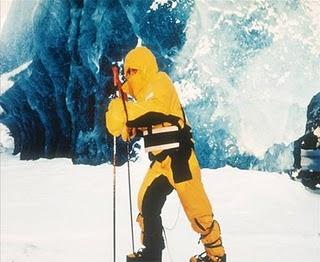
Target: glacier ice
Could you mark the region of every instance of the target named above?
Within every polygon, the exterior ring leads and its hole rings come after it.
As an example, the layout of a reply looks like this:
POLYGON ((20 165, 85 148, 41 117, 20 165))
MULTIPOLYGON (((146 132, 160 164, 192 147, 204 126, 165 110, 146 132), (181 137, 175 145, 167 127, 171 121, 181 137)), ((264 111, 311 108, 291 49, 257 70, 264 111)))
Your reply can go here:
MULTIPOLYGON (((34 159, 40 157, 71 157, 74 163, 93 164, 101 164, 112 159, 112 138, 106 133, 104 115, 108 102, 112 83, 111 74, 111 62, 122 60, 126 53, 137 45, 138 38, 154 50, 163 69, 171 70, 172 58, 184 44, 186 22, 191 11, 192 1, 181 2, 173 9, 169 3, 163 5, 155 11, 150 9, 152 1, 101 0, 39 1, 31 1, 32 12, 22 14, 20 10, 27 6, 19 0, 14 0, 4 32, 19 32, 16 43, 21 43, 19 52, 16 47, 10 49, 10 44, 15 41, 6 34, 1 34, 1 57, 5 62, 1 67, 1 72, 8 72, 27 59, 32 61, 28 68, 8 80, 14 80, 14 85, 1 96, 0 105, 4 111, 0 121, 8 127, 15 140, 14 154, 21 152, 20 159, 34 159), (26 24, 24 32, 20 24, 13 19, 18 17, 26 24), (165 14, 168 19, 162 19, 165 14), (10 56, 13 51, 15 56, 10 56)), ((126 145, 118 139, 118 165, 126 161, 126 145)), ((132 158, 137 145, 131 144, 132 158)))
POLYGON ((204 1, 196 1, 195 9, 189 20, 186 43, 176 58, 176 66, 173 74, 182 97, 186 101, 185 105, 189 114, 197 142, 197 149, 202 166, 214 168, 228 164, 233 166, 277 171, 287 169, 292 165, 291 142, 304 133, 307 106, 311 99, 319 90, 319 56, 320 50, 318 33, 320 29, 318 21, 320 10, 319 3, 308 1, 242 1, 237 4, 233 1, 204 1), (189 94, 185 94, 182 90, 191 90, 190 86, 194 87, 196 96, 192 99, 189 94))
MULTIPOLYGON (((9 128, 15 143, 14 153, 21 153, 21 159, 34 159, 40 157, 71 157, 74 163, 97 164, 111 161, 112 139, 106 132, 104 125, 104 112, 108 104, 111 90, 111 62, 122 60, 126 53, 140 42, 154 50, 161 68, 170 74, 178 89, 196 140, 196 149, 202 167, 216 168, 228 165, 245 169, 250 168, 277 171, 286 169, 292 165, 292 142, 305 132, 305 123, 308 117, 307 128, 318 119, 319 98, 312 99, 312 110, 307 110, 310 100, 319 90, 319 79, 320 27, 318 21, 320 4, 310 0, 259 1, 207 0, 165 1, 93 0, 41 1, 35 0, 29 1, 13 0, 11 11, 1 34, 0 49, 1 64, 0 73, 8 72, 29 61, 33 62, 27 68, 10 78, 15 84, 0 96, 0 105, 4 112, 0 116, 0 121, 9 128), (22 14, 23 8, 30 11, 22 14)), ((124 163, 126 146, 119 140, 119 164, 124 163)), ((132 157, 136 157, 136 144, 132 143, 132 157)))
POLYGON ((320 92, 318 92, 311 100, 308 106, 307 111, 307 119, 306 128, 305 132, 307 133, 313 131, 316 127, 320 126, 320 92))
POLYGON ((16 0, 11 2, 10 8, 3 26, 1 31, 0 44, 0 59, 1 63, 0 70, 0 74, 10 71, 24 63, 31 60, 34 54, 32 31, 32 27, 33 15, 38 5, 39 0, 16 0))

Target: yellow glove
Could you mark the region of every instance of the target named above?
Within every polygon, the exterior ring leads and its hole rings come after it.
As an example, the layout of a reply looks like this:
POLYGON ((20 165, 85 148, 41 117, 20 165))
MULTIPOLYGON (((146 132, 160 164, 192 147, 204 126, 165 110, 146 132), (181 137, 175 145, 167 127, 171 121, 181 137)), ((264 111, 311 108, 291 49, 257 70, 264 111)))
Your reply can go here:
POLYGON ((107 111, 105 116, 106 120, 106 126, 108 130, 112 135, 117 137, 117 136, 121 135, 123 129, 124 129, 126 122, 126 117, 122 100, 119 98, 114 98, 110 103, 108 107, 108 111, 107 111))

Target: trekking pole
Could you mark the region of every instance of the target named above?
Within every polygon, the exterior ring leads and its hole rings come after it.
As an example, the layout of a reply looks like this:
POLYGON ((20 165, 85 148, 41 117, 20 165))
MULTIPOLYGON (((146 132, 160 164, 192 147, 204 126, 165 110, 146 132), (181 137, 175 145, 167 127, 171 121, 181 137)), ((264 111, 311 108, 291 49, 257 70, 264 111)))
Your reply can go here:
POLYGON ((115 262, 116 260, 116 138, 114 135, 113 140, 113 179, 113 261, 115 262))
POLYGON ((128 180, 129 196, 129 201, 130 213, 131 231, 132 250, 133 252, 133 254, 135 249, 134 244, 134 240, 133 223, 133 215, 132 208, 131 185, 131 181, 130 177, 131 177, 130 171, 129 154, 129 142, 127 142, 127 157, 128 155, 127 163, 128 173, 127 171, 128 176, 128 180))
MULTIPOLYGON (((128 141, 126 142, 127 160, 127 170, 128 178, 129 198, 130 220, 131 226, 131 234, 132 248, 133 254, 135 249, 134 244, 134 240, 133 221, 132 200, 131 193, 131 178, 130 165, 129 158, 130 160, 129 154, 129 150, 130 142, 128 141)), ((121 100, 122 98, 123 105, 125 112, 127 122, 128 120, 128 113, 125 101, 127 100, 127 95, 121 90, 122 84, 119 77, 119 67, 115 64, 113 64, 112 66, 114 85, 117 87, 120 94, 121 100)))

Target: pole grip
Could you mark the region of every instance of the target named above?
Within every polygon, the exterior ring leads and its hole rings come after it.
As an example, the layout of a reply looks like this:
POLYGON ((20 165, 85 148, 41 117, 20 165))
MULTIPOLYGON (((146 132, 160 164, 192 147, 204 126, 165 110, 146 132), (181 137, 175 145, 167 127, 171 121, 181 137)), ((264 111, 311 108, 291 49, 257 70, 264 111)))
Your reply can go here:
POLYGON ((128 99, 127 95, 124 91, 123 93, 122 86, 123 84, 121 83, 119 73, 119 69, 118 65, 114 64, 112 65, 113 79, 113 83, 116 88, 117 86, 117 88, 119 92, 121 100, 122 98, 123 106, 125 111, 126 117, 127 122, 128 120, 128 113, 126 105, 126 103, 125 103, 128 99))

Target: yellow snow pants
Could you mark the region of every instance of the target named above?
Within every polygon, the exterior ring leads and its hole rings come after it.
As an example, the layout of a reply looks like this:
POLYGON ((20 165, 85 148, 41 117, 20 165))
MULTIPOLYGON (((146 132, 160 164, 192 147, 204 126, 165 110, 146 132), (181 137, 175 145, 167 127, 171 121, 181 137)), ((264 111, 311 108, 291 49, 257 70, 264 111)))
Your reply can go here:
MULTIPOLYGON (((200 234, 200 238, 208 255, 215 261, 215 257, 221 257, 225 253, 220 234, 220 228, 218 222, 214 220, 212 208, 203 186, 201 179, 201 174, 199 165, 193 149, 191 149, 185 164, 190 176, 182 177, 186 174, 176 174, 179 170, 175 168, 174 159, 169 155, 162 161, 153 161, 145 177, 138 194, 138 203, 139 213, 137 220, 141 228, 141 236, 142 244, 149 248, 154 249, 164 248, 162 233, 161 210, 166 200, 166 196, 175 189, 178 195, 181 203, 194 231, 200 234)), ((181 170, 183 172, 183 167, 181 170)))

